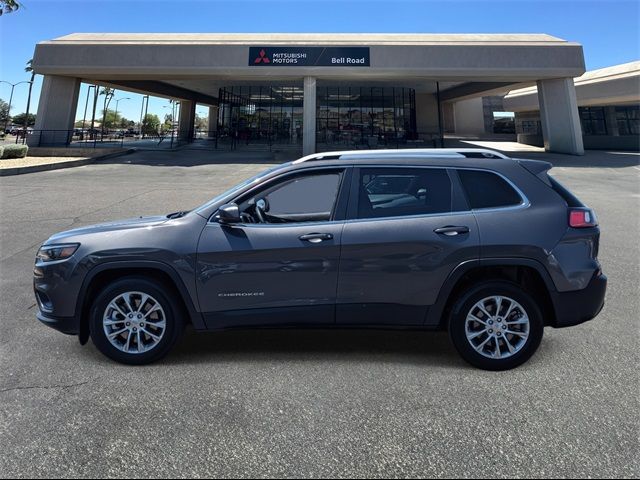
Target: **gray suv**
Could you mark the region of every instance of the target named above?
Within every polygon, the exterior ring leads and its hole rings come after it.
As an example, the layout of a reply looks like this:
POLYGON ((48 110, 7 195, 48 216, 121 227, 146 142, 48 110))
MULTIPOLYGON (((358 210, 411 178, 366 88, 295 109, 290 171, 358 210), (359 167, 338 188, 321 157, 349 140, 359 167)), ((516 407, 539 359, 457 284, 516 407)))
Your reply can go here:
POLYGON ((77 335, 83 345, 90 336, 97 348, 112 359, 129 364, 143 364, 160 359, 175 345, 187 322, 197 331, 255 327, 370 328, 395 329, 448 329, 453 344, 464 359, 478 367, 495 371, 513 368, 529 359, 541 343, 544 327, 570 327, 594 318, 603 307, 606 285, 598 260, 599 229, 594 213, 547 173, 551 163, 509 158, 492 150, 423 150, 337 152, 316 154, 267 170, 193 210, 79 228, 51 236, 37 253, 33 279, 40 321, 67 334, 77 335))

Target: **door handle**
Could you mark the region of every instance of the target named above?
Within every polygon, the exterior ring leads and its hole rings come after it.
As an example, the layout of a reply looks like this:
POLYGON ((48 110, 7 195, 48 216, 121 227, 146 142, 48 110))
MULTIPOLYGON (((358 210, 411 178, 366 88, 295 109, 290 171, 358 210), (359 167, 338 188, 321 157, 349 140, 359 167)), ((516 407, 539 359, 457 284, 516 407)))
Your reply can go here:
POLYGON ((298 238, 303 241, 307 241, 311 243, 319 243, 326 240, 330 240, 333 239, 333 235, 328 233, 312 233, 308 234, 302 235, 298 238))
POLYGON ((448 236, 456 236, 456 235, 469 233, 470 229, 466 226, 444 226, 446 227, 436 228, 434 231, 435 233, 448 236))

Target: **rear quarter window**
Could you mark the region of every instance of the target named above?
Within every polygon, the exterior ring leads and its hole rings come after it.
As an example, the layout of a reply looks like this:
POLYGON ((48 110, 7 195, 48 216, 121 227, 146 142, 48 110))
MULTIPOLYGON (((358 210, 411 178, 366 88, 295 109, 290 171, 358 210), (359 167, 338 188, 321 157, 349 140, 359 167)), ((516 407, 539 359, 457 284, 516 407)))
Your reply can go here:
POLYGON ((548 176, 551 186, 556 193, 561 196, 566 203, 568 207, 584 207, 585 205, 572 193, 558 181, 550 175, 548 176))
POLYGON ((508 182, 498 175, 492 172, 472 170, 458 170, 458 174, 462 183, 470 208, 474 209, 495 208, 514 206, 518 205, 522 203, 522 198, 518 193, 508 182))

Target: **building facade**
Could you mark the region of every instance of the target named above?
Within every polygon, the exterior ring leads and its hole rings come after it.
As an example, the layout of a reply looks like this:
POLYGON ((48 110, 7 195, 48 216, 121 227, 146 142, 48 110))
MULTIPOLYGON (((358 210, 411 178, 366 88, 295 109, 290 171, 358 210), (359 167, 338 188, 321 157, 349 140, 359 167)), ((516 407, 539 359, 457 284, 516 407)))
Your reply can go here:
MULTIPOLYGON (((254 143, 266 142, 299 145, 304 154, 335 148, 433 146, 442 136, 456 106, 535 83, 540 96, 542 133, 546 150, 574 154, 584 153, 573 78, 584 74, 584 59, 581 45, 545 35, 320 34, 74 34, 37 44, 33 62, 34 71, 45 76, 32 143, 43 145, 56 143, 57 132, 72 130, 81 82, 178 100, 180 104, 179 133, 183 139, 193 138, 196 103, 209 107, 209 134, 254 143)), ((458 107, 455 124, 465 123, 464 108, 458 107)))
MULTIPOLYGON (((582 136, 585 148, 592 149, 640 150, 640 61, 590 71, 574 80, 582 136)), ((516 129, 519 142, 542 146, 544 142, 544 132, 538 93, 535 88, 526 88, 512 91, 504 98, 505 109, 516 112, 516 129)))

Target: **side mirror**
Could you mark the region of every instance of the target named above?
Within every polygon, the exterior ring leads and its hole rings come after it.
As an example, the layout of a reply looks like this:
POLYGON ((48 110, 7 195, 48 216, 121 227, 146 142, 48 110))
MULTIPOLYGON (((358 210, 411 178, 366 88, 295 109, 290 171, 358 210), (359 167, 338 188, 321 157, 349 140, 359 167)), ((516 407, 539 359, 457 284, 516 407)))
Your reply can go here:
POLYGON ((238 205, 235 203, 229 203, 221 206, 218 211, 214 217, 216 221, 222 224, 227 224, 240 223, 241 219, 238 205))

